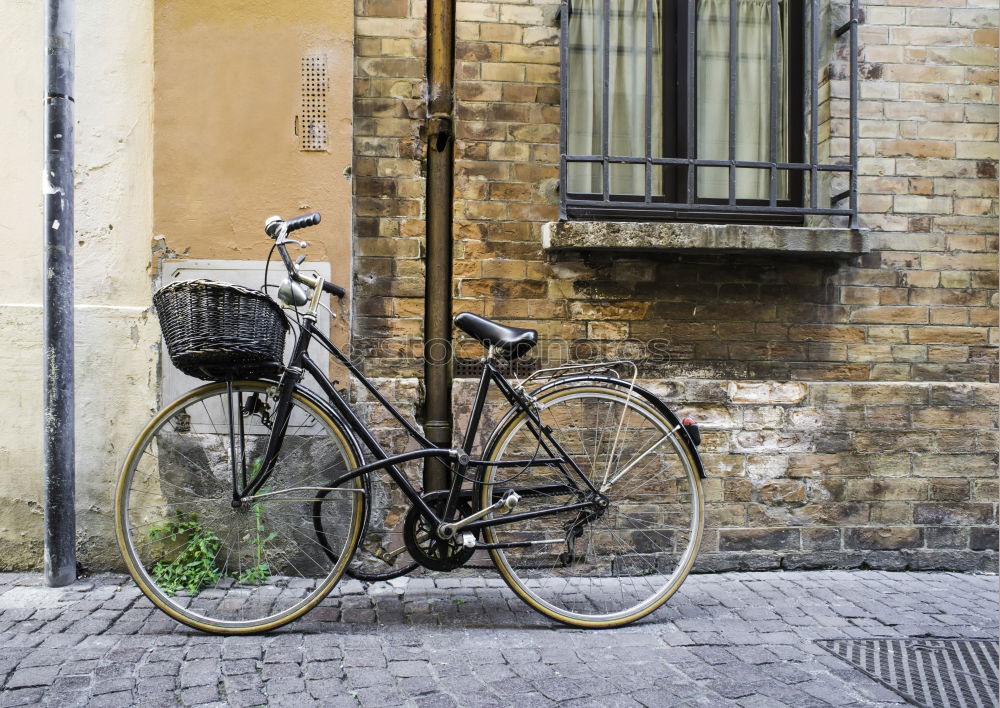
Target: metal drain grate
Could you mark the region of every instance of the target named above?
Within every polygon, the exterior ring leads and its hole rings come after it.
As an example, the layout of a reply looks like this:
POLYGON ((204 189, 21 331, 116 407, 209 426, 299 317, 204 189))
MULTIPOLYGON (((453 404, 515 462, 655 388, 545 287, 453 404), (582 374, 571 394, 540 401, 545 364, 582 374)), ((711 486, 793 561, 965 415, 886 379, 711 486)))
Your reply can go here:
POLYGON ((303 56, 301 66, 301 122, 300 129, 301 151, 323 151, 327 149, 328 141, 327 110, 328 75, 326 54, 303 56))
POLYGON ((928 708, 998 708, 998 675, 998 650, 996 642, 981 640, 943 639, 887 639, 839 640, 816 640, 819 645, 894 691, 911 703, 928 708))

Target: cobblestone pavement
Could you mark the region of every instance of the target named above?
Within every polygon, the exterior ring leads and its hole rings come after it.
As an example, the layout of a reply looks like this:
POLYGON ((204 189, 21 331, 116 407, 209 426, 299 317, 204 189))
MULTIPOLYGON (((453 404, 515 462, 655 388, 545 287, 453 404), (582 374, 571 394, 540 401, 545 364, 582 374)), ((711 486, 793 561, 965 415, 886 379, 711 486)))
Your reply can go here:
POLYGON ((38 574, 0 574, 0 706, 37 704, 64 706, 292 705, 369 706, 530 706, 559 704, 577 706, 883 706, 904 704, 904 700, 814 644, 821 638, 914 637, 997 638, 997 577, 936 573, 891 573, 876 571, 777 572, 692 576, 666 607, 631 627, 601 632, 558 627, 526 607, 495 578, 406 578, 365 588, 356 581, 344 581, 312 614, 267 636, 225 638, 197 633, 161 615, 123 576, 99 575, 62 589, 45 588, 38 574))

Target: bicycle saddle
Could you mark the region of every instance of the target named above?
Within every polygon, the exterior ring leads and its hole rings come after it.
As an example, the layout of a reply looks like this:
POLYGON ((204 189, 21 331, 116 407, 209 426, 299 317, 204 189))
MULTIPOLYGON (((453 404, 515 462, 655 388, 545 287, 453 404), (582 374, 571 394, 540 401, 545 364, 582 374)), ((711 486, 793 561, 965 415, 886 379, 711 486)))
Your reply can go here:
POLYGON ((454 324, 461 330, 474 338, 485 346, 492 346, 511 359, 515 359, 523 356, 537 344, 537 330, 525 329, 506 326, 478 316, 468 312, 463 312, 454 317, 454 324))

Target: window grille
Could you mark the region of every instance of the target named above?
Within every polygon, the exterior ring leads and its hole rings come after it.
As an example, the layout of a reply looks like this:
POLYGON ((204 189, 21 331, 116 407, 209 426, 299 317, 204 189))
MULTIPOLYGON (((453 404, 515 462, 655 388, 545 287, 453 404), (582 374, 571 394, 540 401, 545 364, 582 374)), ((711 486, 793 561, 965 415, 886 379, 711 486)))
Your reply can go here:
POLYGON ((858 0, 839 5, 828 0, 563 0, 561 11, 561 219, 703 220, 802 223, 806 215, 843 216, 856 227, 858 127, 858 0))

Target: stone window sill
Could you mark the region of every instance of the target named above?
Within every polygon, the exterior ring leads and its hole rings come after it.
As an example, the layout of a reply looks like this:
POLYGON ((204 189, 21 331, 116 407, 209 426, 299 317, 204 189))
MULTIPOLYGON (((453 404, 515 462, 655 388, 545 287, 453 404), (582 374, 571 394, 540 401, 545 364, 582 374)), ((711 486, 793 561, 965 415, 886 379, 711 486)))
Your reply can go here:
POLYGON ((542 230, 543 246, 546 250, 685 251, 709 253, 714 252, 732 253, 747 252, 795 253, 819 256, 847 256, 870 252, 867 234, 849 229, 735 224, 712 224, 669 222, 614 222, 568 221, 545 223, 542 230))

